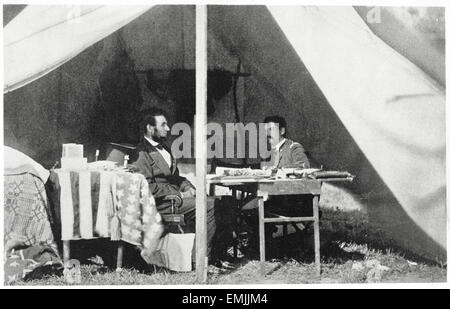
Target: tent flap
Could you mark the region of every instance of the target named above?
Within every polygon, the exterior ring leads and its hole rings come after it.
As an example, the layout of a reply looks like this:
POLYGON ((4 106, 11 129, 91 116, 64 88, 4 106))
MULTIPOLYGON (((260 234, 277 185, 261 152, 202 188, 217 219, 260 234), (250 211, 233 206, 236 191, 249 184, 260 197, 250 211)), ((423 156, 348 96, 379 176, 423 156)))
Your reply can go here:
POLYGON ((443 248, 446 248, 445 161, 445 94, 426 74, 375 36, 351 7, 302 7, 296 6, 289 9, 285 7, 268 7, 271 13, 335 111, 365 155, 402 205, 408 215, 435 241, 443 248))
POLYGON ((151 6, 28 6, 4 28, 4 61, 5 65, 4 82, 4 92, 8 92, 30 83, 55 69, 77 55, 85 49, 127 24, 148 10, 151 6))

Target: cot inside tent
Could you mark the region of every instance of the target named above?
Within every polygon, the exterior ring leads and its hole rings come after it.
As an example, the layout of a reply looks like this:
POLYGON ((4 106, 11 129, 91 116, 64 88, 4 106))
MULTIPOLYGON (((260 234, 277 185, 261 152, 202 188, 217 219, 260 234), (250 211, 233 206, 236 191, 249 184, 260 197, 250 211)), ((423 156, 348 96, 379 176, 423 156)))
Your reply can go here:
MULTIPOLYGON (((258 122, 270 113, 286 116, 290 136, 304 145, 314 163, 329 169, 345 169, 357 175, 356 181, 346 189, 356 196, 372 197, 362 202, 368 210, 371 219, 380 221, 401 247, 427 258, 446 260, 445 93, 443 86, 432 70, 426 73, 403 55, 376 36, 353 7, 314 7, 208 6, 208 75, 224 87, 209 84, 208 121, 221 123, 234 122, 237 114, 243 122, 258 122), (234 79, 229 76, 239 69, 250 74, 234 79)), ((141 9, 136 15, 119 18, 125 25, 103 33, 93 45, 84 49, 79 47, 78 54, 58 63, 45 75, 22 87, 4 94, 4 114, 5 144, 22 151, 49 168, 59 157, 60 145, 65 142, 84 143, 89 152, 107 141, 137 143, 139 131, 135 120, 142 109, 156 104, 168 110, 171 122, 182 119, 189 122, 192 115, 186 116, 194 104, 192 75, 195 67, 195 10, 193 6, 157 6, 149 10, 141 9)), ((39 17, 33 7, 27 7, 9 23, 22 24, 21 14, 27 12, 27 28, 39 17)), ((39 53, 53 48, 41 45, 33 51, 39 60, 39 53)))

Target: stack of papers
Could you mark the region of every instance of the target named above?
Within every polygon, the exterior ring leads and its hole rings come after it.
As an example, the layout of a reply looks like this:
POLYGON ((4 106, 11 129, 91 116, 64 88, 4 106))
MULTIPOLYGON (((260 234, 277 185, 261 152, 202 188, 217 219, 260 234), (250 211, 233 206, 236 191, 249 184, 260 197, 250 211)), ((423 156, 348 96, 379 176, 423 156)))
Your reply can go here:
POLYGON ((61 169, 70 170, 81 170, 86 169, 87 163, 87 158, 83 157, 83 153, 84 149, 82 144, 68 143, 70 144, 63 144, 62 147, 61 169))
POLYGON ((270 177, 272 172, 270 171, 272 170, 253 169, 247 168, 231 168, 217 167, 216 170, 216 175, 219 176, 229 176, 240 177, 244 176, 253 177, 270 177))
POLYGON ((90 170, 98 170, 109 171, 117 169, 117 166, 115 162, 109 161, 103 160, 105 161, 98 161, 92 162, 87 164, 87 169, 90 170))

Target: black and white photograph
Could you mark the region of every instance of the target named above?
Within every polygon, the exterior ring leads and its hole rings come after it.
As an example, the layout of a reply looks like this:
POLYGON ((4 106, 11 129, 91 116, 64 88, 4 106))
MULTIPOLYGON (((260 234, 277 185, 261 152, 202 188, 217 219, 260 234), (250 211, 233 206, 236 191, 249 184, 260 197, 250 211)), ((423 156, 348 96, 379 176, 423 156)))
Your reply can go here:
MULTIPOLYGON (((218 286, 240 288, 327 286, 387 287, 436 284, 447 285, 447 227, 445 5, 417 6, 392 3, 388 6, 344 5, 278 4, 274 2, 165 4, 155 1, 106 3, 3 3, 3 125, 2 180, 3 286, 10 288, 32 287, 183 286, 218 286)), ((245 304, 270 302, 264 294, 230 296, 231 302, 245 304)), ((229 300, 187 295, 173 302, 215 304, 229 300)))

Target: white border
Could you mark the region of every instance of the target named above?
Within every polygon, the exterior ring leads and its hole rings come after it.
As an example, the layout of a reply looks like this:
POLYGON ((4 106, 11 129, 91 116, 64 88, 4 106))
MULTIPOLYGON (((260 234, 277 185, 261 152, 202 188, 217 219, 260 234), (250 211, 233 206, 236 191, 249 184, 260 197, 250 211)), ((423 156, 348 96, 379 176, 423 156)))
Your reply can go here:
MULTIPOLYGON (((446 8, 446 42, 449 42, 449 14, 450 5, 448 1, 438 0, 394 0, 396 1, 380 0, 376 1, 370 0, 360 0, 356 1, 340 0, 317 0, 313 1, 309 0, 281 0, 277 1, 273 0, 259 1, 220 0, 205 0, 175 1, 161 0, 157 1, 141 0, 101 0, 63 0, 55 1, 33 0, 18 1, 10 0, 5 1, 1 0, 1 4, 49 4, 68 5, 73 4, 86 5, 101 4, 118 5, 159 4, 163 5, 172 4, 182 4, 187 5, 198 4, 221 5, 242 5, 246 4, 255 5, 322 5, 337 6, 341 5, 364 6, 420 6, 424 7, 437 6, 446 8)), ((450 288, 449 279, 450 272, 447 267, 447 283, 387 283, 371 284, 369 283, 359 284, 279 284, 221 285, 139 285, 111 286, 107 285, 95 286, 58 286, 58 288, 65 289, 90 289, 94 288, 107 289, 145 289, 149 288, 158 289, 189 289, 194 290, 207 288, 208 289, 240 289, 244 290, 249 289, 296 289, 300 288, 307 289, 368 289, 383 289, 387 288, 394 289, 409 289, 424 288, 428 289, 441 288, 450 288)), ((0 287, 7 289, 16 289, 55 288, 52 286, 4 286, 3 259, 0 266, 0 287)), ((0 250, 3 256, 3 217, 4 212, 3 203, 0 207, 0 250)), ((0 102, 1 110, 0 112, 1 132, 0 140, 3 145, 3 96, 1 96, 0 102)), ((449 48, 447 46, 446 51, 446 81, 450 80, 450 75, 448 71, 449 48)), ((450 229, 449 225, 450 217, 447 210, 447 252, 450 244, 449 233, 450 229)), ((3 49, 0 49, 0 63, 1 71, 4 72, 3 65, 3 49)), ((446 141, 448 145, 450 131, 448 124, 446 127, 446 141)), ((1 177, 0 184, 0 194, 3 199, 3 177, 1 177)), ((3 152, 0 152, 0 167, 3 171, 3 152)), ((450 118, 450 113, 449 108, 446 108, 446 124, 450 118)), ((447 186, 447 206, 450 195, 450 190, 447 186)), ((3 44, 3 32, 0 33, 0 40, 3 44)), ((3 84, 3 73, 0 76, 0 84, 3 84)), ((446 156, 448 163, 450 158, 448 150, 446 156)), ((0 18, 1 16, 3 21, 3 10, 1 9, 0 18)), ((447 169, 447 184, 449 179, 449 174, 447 169)), ((447 253, 447 264, 448 266, 449 257, 447 253)))

